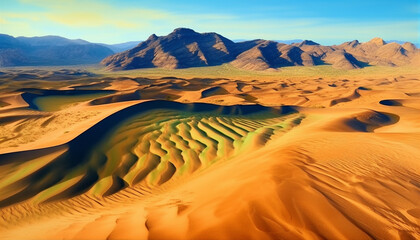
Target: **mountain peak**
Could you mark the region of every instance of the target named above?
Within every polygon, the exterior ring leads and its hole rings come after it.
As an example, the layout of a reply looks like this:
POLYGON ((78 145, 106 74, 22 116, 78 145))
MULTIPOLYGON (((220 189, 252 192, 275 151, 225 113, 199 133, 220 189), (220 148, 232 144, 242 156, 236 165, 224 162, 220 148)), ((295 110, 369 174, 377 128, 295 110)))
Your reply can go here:
POLYGON ((359 46, 359 41, 358 40, 354 40, 350 42, 349 41, 349 45, 353 47, 357 46, 358 44, 359 46))
POLYGON ((371 43, 373 43, 377 45, 378 46, 382 46, 386 44, 386 43, 382 38, 376 37, 372 39, 368 42, 371 43))
POLYGON ((145 41, 153 41, 157 39, 158 38, 157 35, 153 34, 151 35, 150 35, 148 39, 145 41))
POLYGON ((360 43, 358 40, 355 40, 351 41, 345 42, 338 46, 346 47, 348 46, 353 48, 357 47, 360 43))
POLYGON ((413 51, 417 49, 415 45, 409 42, 404 42, 406 43, 402 44, 402 47, 407 50, 409 51, 413 51))
POLYGON ((321 45, 313 41, 309 40, 304 40, 299 44, 299 48, 300 46, 309 45, 321 45))
POLYGON ((198 34, 198 33, 191 29, 187 28, 176 28, 176 30, 175 28, 171 34, 172 35, 193 35, 198 34))

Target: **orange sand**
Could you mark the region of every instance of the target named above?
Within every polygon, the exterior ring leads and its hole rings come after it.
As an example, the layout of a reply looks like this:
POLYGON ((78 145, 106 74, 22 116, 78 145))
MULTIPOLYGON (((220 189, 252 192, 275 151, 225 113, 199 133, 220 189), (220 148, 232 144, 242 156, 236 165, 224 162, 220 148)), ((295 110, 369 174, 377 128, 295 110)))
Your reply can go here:
MULTIPOLYGON (((133 80, 115 80, 107 89, 118 90, 116 94, 91 101, 79 102, 55 112, 44 112, 21 108, 27 105, 18 92, 0 96, 0 101, 10 104, 0 108, 0 239, 420 239, 420 73, 401 76, 383 77, 323 78, 290 78, 246 80, 219 79, 215 80, 157 79, 143 85, 133 80), (221 105, 241 105, 258 104, 279 109, 283 105, 293 105, 294 112, 286 115, 200 115, 196 112, 179 113, 166 110, 143 116, 129 128, 124 126, 107 142, 103 142, 95 151, 107 153, 108 160, 102 165, 83 164, 75 170, 50 168, 73 146, 66 144, 95 126, 103 119, 128 107, 143 104, 155 98, 184 103, 200 102, 221 105), (30 152, 12 155, 24 151, 44 148, 58 146, 36 156, 30 152), (128 147, 122 143, 133 134, 141 139, 128 147), (49 179, 67 176, 59 181, 48 185, 49 179), (144 128, 144 132, 129 132, 144 128), (99 177, 86 184, 93 176, 99 177)), ((84 143, 93 146, 94 142, 84 143)))

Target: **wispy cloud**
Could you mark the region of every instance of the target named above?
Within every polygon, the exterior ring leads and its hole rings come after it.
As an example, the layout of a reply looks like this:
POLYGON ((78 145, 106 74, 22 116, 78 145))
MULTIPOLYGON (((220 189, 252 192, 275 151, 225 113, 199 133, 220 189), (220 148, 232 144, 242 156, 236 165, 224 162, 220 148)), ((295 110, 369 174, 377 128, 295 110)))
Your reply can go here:
POLYGON ((378 35, 386 39, 398 39, 415 41, 418 37, 419 21, 413 20, 374 21, 362 22, 343 19, 339 20, 326 17, 292 17, 282 13, 277 16, 265 16, 260 13, 247 15, 235 14, 222 14, 208 10, 181 12, 119 4, 112 4, 97 0, 86 1, 82 0, 19 0, 21 5, 30 6, 23 12, 8 10, 0 10, 1 32, 13 35, 26 35, 26 36, 55 34, 71 38, 83 38, 90 41, 114 43, 132 40, 143 40, 153 33, 160 35, 167 34, 177 27, 190 27, 201 32, 215 31, 234 39, 249 39, 253 38, 278 39, 286 39, 307 38, 320 41, 327 44, 335 41, 350 40, 356 38, 363 41, 378 35))
POLYGON ((37 35, 50 34, 59 34, 66 32, 65 36, 71 37, 69 33, 77 32, 84 33, 83 37, 93 41, 100 41, 91 36, 98 36, 104 34, 96 34, 101 31, 107 33, 111 29, 115 29, 107 38, 117 39, 115 33, 119 32, 122 37, 127 37, 131 33, 133 36, 127 39, 136 39, 139 32, 150 34, 156 31, 157 27, 161 31, 165 31, 176 26, 186 26, 196 22, 219 21, 226 21, 234 18, 234 16, 218 14, 179 14, 157 9, 139 8, 133 8, 125 6, 113 5, 97 1, 71 0, 64 0, 60 1, 52 0, 20 0, 20 3, 37 7, 32 11, 26 11, 22 13, 10 11, 2 11, 2 31, 14 35, 32 35, 36 29, 37 35), (34 30, 29 31, 25 28, 16 27, 24 22, 30 24, 34 30), (83 31, 90 28, 91 33, 83 31), (52 32, 60 29, 59 32, 52 32))

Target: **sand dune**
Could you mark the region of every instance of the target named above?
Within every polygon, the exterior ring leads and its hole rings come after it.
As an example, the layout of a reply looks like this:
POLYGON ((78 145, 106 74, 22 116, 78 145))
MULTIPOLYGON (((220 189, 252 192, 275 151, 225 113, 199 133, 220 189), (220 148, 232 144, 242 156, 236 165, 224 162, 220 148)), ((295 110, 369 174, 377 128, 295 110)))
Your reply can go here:
POLYGON ((11 82, 0 101, 6 103, 0 110, 0 239, 416 239, 420 238, 420 102, 419 74, 396 73, 387 77, 371 75, 359 76, 309 77, 277 77, 257 76, 253 79, 186 78, 180 77, 144 78, 137 76, 104 76, 76 82, 49 83, 51 88, 22 88, 19 82, 11 82), (34 99, 54 96, 53 101, 47 101, 54 109, 39 107, 34 99), (90 93, 80 98, 81 93, 90 93))
POLYGON ((6 184, 0 191, 6 194, 4 199, 0 199, 0 205, 5 206, 34 197, 37 203, 67 198, 89 190, 93 195, 102 197, 112 194, 129 186, 142 185, 146 188, 156 185, 160 185, 179 175, 197 170, 220 160, 227 159, 240 152, 246 147, 257 147, 264 145, 276 131, 285 131, 295 125, 300 116, 293 116, 291 120, 282 120, 282 113, 293 113, 293 109, 284 109, 276 110, 256 105, 228 107, 204 104, 184 104, 161 101, 150 101, 131 106, 104 119, 73 140, 64 145, 43 149, 0 155, 0 161, 5 164, 13 162, 9 174, 3 175, 3 180, 6 184), (33 172, 29 170, 24 175, 20 174, 22 169, 32 169, 26 164, 36 162, 33 172), (105 139, 92 145, 88 144, 98 139, 105 139), (15 193, 8 193, 13 189, 23 189, 15 193), (30 185, 39 180, 36 188, 30 185), (25 165, 20 166, 13 158, 25 165), (67 148, 65 154, 60 150, 67 148), (45 159, 44 163, 39 159, 45 159))

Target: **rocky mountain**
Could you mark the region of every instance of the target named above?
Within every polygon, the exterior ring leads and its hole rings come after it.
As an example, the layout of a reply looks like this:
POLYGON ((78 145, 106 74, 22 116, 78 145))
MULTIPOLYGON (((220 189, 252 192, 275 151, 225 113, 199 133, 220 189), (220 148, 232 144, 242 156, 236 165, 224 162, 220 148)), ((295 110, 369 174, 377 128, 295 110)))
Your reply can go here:
POLYGON ((100 45, 91 43, 80 39, 72 40, 57 36, 31 37, 19 37, 15 38, 11 36, 3 34, 0 34, 0 67, 13 66, 56 65, 66 65, 85 64, 98 63, 102 59, 114 53, 111 49, 100 45))
POLYGON ((419 50, 412 44, 408 43, 401 45, 395 42, 387 43, 381 38, 375 38, 365 43, 361 43, 356 40, 351 42, 344 43, 333 48, 342 50, 350 54, 360 62, 371 65, 399 66, 406 65, 410 64, 415 55, 419 54, 419 50))
POLYGON ((167 36, 159 37, 153 34, 149 38, 132 49, 105 58, 102 63, 113 69, 129 69, 155 67, 172 68, 186 68, 191 67, 219 65, 234 60, 238 53, 235 43, 228 39, 216 33, 206 33, 200 34, 190 29, 180 28, 175 30, 167 36))
POLYGON ((251 70, 263 70, 271 68, 277 68, 287 66, 303 65, 308 66, 314 65, 314 59, 308 54, 303 51, 298 47, 291 45, 284 44, 271 41, 261 41, 255 46, 250 49, 243 52, 237 56, 235 60, 230 63, 236 67, 251 70))
POLYGON ((386 43, 383 39, 375 38, 368 42, 362 43, 356 40, 333 46, 324 46, 310 40, 304 40, 298 43, 286 44, 275 41, 257 40, 238 42, 234 42, 216 33, 198 33, 193 30, 185 28, 178 28, 166 36, 151 35, 148 39, 129 50, 115 54, 103 59, 101 63, 111 70, 120 70, 159 67, 170 69, 218 65, 229 63, 236 67, 249 70, 260 70, 275 69, 287 66, 307 66, 329 64, 336 68, 343 69, 351 69, 362 68, 369 65, 401 66, 406 65, 417 65, 419 61, 420 50, 410 43, 399 44, 394 42, 386 43))

